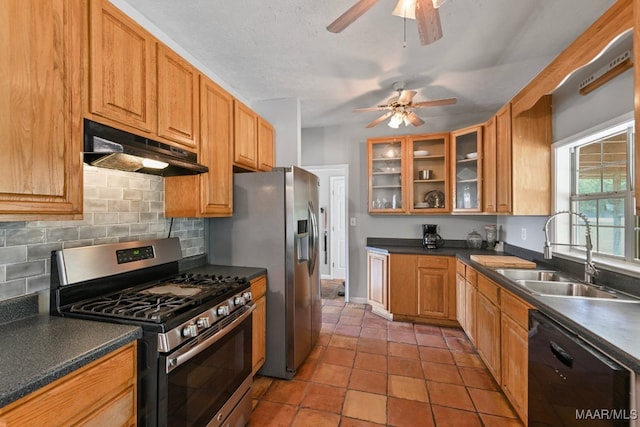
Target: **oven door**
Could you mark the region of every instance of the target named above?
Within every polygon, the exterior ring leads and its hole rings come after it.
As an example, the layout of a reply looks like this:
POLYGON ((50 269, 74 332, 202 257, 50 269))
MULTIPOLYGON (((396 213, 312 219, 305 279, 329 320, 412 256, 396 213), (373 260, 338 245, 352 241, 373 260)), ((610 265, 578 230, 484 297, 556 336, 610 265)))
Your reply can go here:
POLYGON ((160 355, 159 371, 158 425, 176 427, 199 426, 218 426, 227 419, 226 425, 244 425, 248 422, 251 411, 252 327, 252 312, 256 306, 246 306, 245 312, 217 332, 207 330, 168 355, 160 355))

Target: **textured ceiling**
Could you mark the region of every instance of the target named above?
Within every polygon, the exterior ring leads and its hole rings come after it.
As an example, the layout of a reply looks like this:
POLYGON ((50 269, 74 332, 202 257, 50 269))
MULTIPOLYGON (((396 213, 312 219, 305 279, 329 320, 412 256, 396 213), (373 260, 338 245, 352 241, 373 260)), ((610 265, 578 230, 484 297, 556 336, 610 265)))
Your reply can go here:
POLYGON ((414 102, 449 97, 458 97, 457 105, 421 109, 417 112, 424 120, 439 120, 440 125, 451 128, 473 124, 487 119, 511 98, 558 54, 615 2, 610 0, 449 0, 439 9, 444 37, 431 45, 420 46, 415 21, 407 20, 407 44, 403 47, 403 19, 392 15, 396 0, 382 0, 340 34, 329 33, 325 27, 352 5, 357 0, 252 0, 112 0, 136 10, 176 43, 223 80, 226 85, 250 102, 297 97, 300 101, 303 128, 353 123, 366 124, 378 116, 378 112, 354 113, 352 109, 382 104, 395 94, 391 84, 404 80, 406 89, 418 90, 414 102))

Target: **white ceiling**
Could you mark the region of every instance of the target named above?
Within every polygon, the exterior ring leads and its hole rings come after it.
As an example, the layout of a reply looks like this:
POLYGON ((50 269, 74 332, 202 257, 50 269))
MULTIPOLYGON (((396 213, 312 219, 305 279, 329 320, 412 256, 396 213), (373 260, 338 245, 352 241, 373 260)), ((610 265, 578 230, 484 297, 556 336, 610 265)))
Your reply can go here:
POLYGON ((429 120, 438 121, 440 126, 455 128, 485 121, 511 98, 558 54, 615 2, 610 0, 449 0, 439 9, 444 37, 431 45, 420 46, 415 21, 407 20, 407 47, 403 47, 403 19, 390 14, 397 0, 382 0, 340 34, 329 33, 325 27, 350 7, 357 0, 188 0, 112 0, 117 4, 127 3, 177 44, 223 80, 224 84, 250 102, 287 98, 299 98, 303 128, 355 123, 364 125, 379 116, 378 112, 353 113, 353 109, 381 104, 394 95, 393 82, 404 81, 407 89, 418 90, 414 102, 450 97, 458 97, 457 105, 420 109, 417 113, 428 122, 421 128, 429 132, 429 120))

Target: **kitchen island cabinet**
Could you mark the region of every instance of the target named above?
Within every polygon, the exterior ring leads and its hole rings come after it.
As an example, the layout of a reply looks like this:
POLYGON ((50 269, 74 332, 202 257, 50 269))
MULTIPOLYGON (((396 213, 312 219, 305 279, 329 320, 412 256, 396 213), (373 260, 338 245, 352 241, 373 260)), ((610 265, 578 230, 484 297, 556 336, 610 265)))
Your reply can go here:
POLYGON ((455 259, 450 257, 425 255, 391 254, 389 262, 389 292, 390 310, 394 320, 406 320, 421 323, 429 323, 453 326, 457 325, 456 314, 456 302, 455 259))
POLYGON ((40 425, 65 427, 70 425, 117 426, 136 426, 137 384, 137 342, 134 341, 34 392, 0 409, 0 425, 14 426, 33 426, 40 425))
POLYGON ((82 76, 83 2, 78 0, 24 1, 11 0, 3 3, 3 12, 0 18, 1 47, 3 83, 0 87, 0 134, 3 148, 0 152, 0 162, 3 166, 0 182, 0 221, 15 221, 57 219, 81 219, 83 190, 82 149, 82 76))

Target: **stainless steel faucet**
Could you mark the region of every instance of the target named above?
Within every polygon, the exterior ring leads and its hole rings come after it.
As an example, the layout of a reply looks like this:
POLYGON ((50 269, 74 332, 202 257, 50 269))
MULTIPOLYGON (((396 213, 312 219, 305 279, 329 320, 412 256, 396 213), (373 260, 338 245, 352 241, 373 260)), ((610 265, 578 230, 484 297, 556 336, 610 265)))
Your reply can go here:
POLYGON ((574 215, 582 219, 586 226, 585 240, 586 256, 584 275, 584 281, 587 283, 594 283, 594 279, 599 273, 592 261, 592 255, 593 247, 591 237, 591 227, 588 218, 583 214, 578 212, 564 211, 558 211, 548 217, 544 225, 543 230, 545 235, 544 254, 544 259, 552 259, 552 249, 551 245, 569 246, 574 247, 579 245, 568 243, 562 243, 550 242, 548 232, 548 226, 553 218, 561 214, 565 214, 574 215))

